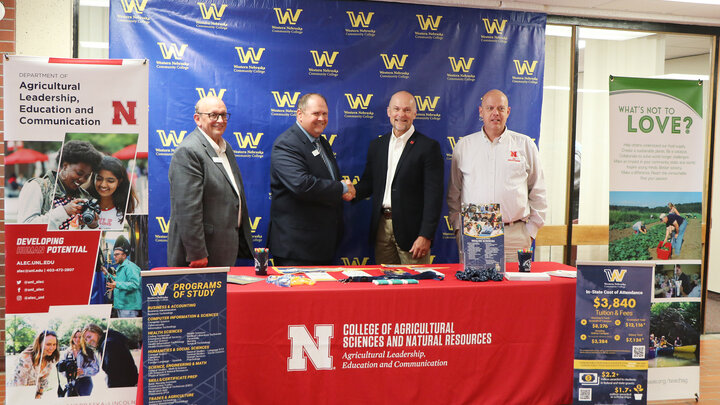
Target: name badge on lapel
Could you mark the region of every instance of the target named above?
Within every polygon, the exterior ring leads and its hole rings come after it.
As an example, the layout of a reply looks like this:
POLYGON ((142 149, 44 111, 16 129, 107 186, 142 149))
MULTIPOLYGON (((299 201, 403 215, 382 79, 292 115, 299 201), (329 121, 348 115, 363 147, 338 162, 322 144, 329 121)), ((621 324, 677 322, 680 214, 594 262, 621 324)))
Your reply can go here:
POLYGON ((219 157, 212 157, 213 162, 216 163, 222 163, 222 159, 219 157))
POLYGON ((315 156, 317 156, 321 153, 316 149, 312 151, 312 155, 315 156))

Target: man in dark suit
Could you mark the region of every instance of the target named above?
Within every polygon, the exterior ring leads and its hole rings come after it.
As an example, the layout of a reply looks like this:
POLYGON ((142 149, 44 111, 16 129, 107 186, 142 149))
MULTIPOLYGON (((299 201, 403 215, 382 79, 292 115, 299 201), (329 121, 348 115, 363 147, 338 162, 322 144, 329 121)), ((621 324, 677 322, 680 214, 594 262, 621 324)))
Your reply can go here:
POLYGON ((186 137, 174 153, 169 169, 171 208, 167 261, 170 267, 179 267, 233 266, 238 257, 250 259, 252 244, 249 218, 241 175, 232 148, 222 139, 229 117, 224 102, 217 97, 209 96, 201 99, 196 103, 194 119, 198 127, 186 137))
POLYGON ((274 258, 274 264, 281 266, 306 266, 330 264, 343 234, 343 200, 348 201, 354 197, 355 191, 351 181, 340 181, 340 173, 330 144, 321 135, 328 122, 328 107, 325 99, 321 94, 309 93, 300 98, 296 114, 297 122, 279 136, 274 142, 271 157, 271 219, 268 234, 268 246, 274 258))
POLYGON ((390 132, 372 141, 369 146, 365 171, 356 186, 358 200, 373 195, 372 214, 370 232, 370 243, 375 246, 376 264, 429 264, 431 244, 440 218, 443 194, 443 162, 438 142, 416 131, 413 124, 417 112, 414 96, 405 90, 393 94, 387 109, 392 128, 390 132))

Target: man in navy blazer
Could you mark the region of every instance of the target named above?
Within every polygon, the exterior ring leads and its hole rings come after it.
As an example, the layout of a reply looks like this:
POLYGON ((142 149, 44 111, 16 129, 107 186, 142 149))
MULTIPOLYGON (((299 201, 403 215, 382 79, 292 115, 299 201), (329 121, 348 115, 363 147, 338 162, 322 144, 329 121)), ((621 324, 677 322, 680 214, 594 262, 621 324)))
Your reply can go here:
POLYGON ((274 264, 280 266, 307 266, 331 264, 343 232, 343 200, 349 201, 355 196, 355 189, 350 181, 341 181, 339 170, 330 144, 321 135, 328 122, 328 109, 326 99, 320 94, 310 93, 300 97, 296 114, 297 121, 274 141, 271 156, 271 217, 268 234, 268 246, 274 258, 274 264))
POLYGON ((373 196, 370 235, 370 244, 375 246, 375 259, 377 264, 430 264, 430 248, 440 217, 443 197, 444 167, 439 143, 415 130, 413 121, 417 113, 415 100, 411 92, 401 91, 393 95, 386 111, 393 129, 388 133, 370 142, 365 170, 356 186, 357 200, 373 196))
POLYGON ((197 128, 187 136, 173 154, 169 170, 171 212, 167 251, 167 265, 173 267, 233 266, 238 258, 251 258, 252 242, 248 210, 240 171, 232 149, 222 137, 227 125, 229 115, 223 101, 216 97, 209 96, 199 100, 196 104, 194 118, 197 128))

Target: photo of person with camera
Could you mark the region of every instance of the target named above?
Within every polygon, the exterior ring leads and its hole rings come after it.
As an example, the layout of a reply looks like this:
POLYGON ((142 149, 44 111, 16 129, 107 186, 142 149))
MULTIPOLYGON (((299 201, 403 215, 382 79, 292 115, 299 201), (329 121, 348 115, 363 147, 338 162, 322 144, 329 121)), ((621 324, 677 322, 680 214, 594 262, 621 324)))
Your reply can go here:
POLYGON ((123 222, 125 214, 133 213, 138 203, 138 199, 129 179, 128 172, 120 159, 110 156, 103 156, 98 171, 93 174, 93 180, 90 184, 88 191, 93 197, 99 201, 100 212, 98 222, 99 228, 104 230, 111 229, 122 229, 123 222))
POLYGON ((99 372, 99 363, 94 350, 85 344, 81 329, 75 329, 72 334, 69 347, 64 351, 60 361, 57 365, 58 373, 64 373, 67 382, 65 386, 59 386, 58 391, 58 397, 89 396, 92 392, 93 386, 92 377, 99 372))
POLYGON ((15 386, 36 386, 35 398, 41 398, 44 392, 48 390, 50 384, 49 377, 59 359, 58 344, 57 334, 53 331, 47 330, 39 333, 34 340, 33 344, 20 353, 12 379, 8 385, 15 386))
POLYGON ((57 170, 48 170, 43 176, 31 178, 25 185, 19 195, 17 218, 18 223, 48 224, 48 230, 64 230, 90 228, 97 228, 97 221, 99 210, 93 202, 92 196, 81 186, 89 180, 92 174, 100 165, 102 156, 89 141, 72 140, 65 143, 57 161, 57 170))

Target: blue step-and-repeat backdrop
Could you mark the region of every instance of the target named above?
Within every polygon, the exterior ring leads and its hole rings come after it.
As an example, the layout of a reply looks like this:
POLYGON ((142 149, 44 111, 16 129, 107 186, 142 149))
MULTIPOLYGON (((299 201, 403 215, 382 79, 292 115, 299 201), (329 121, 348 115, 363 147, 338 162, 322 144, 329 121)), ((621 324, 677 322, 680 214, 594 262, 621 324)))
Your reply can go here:
MULTIPOLYGON (((391 129, 386 111, 390 96, 398 90, 408 90, 416 96, 418 112, 415 124, 417 130, 439 141, 446 159, 445 180, 447 184, 453 147, 459 138, 482 128, 477 111, 482 94, 498 87, 508 95, 512 112, 507 126, 538 140, 541 112, 546 18, 545 14, 359 1, 273 0, 258 1, 112 0, 110 11, 110 58, 147 58, 150 64, 149 186, 150 267, 165 266, 167 235, 170 207, 167 171, 173 152, 185 136, 193 130, 193 106, 202 95, 215 94, 223 99, 232 115, 224 136, 235 152, 243 177, 256 247, 265 246, 270 207, 269 168, 273 139, 295 122, 296 104, 301 94, 318 91, 328 99, 330 117, 325 134, 337 156, 342 175, 356 182, 363 171, 369 141, 391 129)), ((370 201, 345 205, 345 236, 335 260, 339 264, 368 264, 374 262, 368 241, 370 201)), ((457 262, 457 247, 444 210, 433 245, 434 263, 457 262)))

